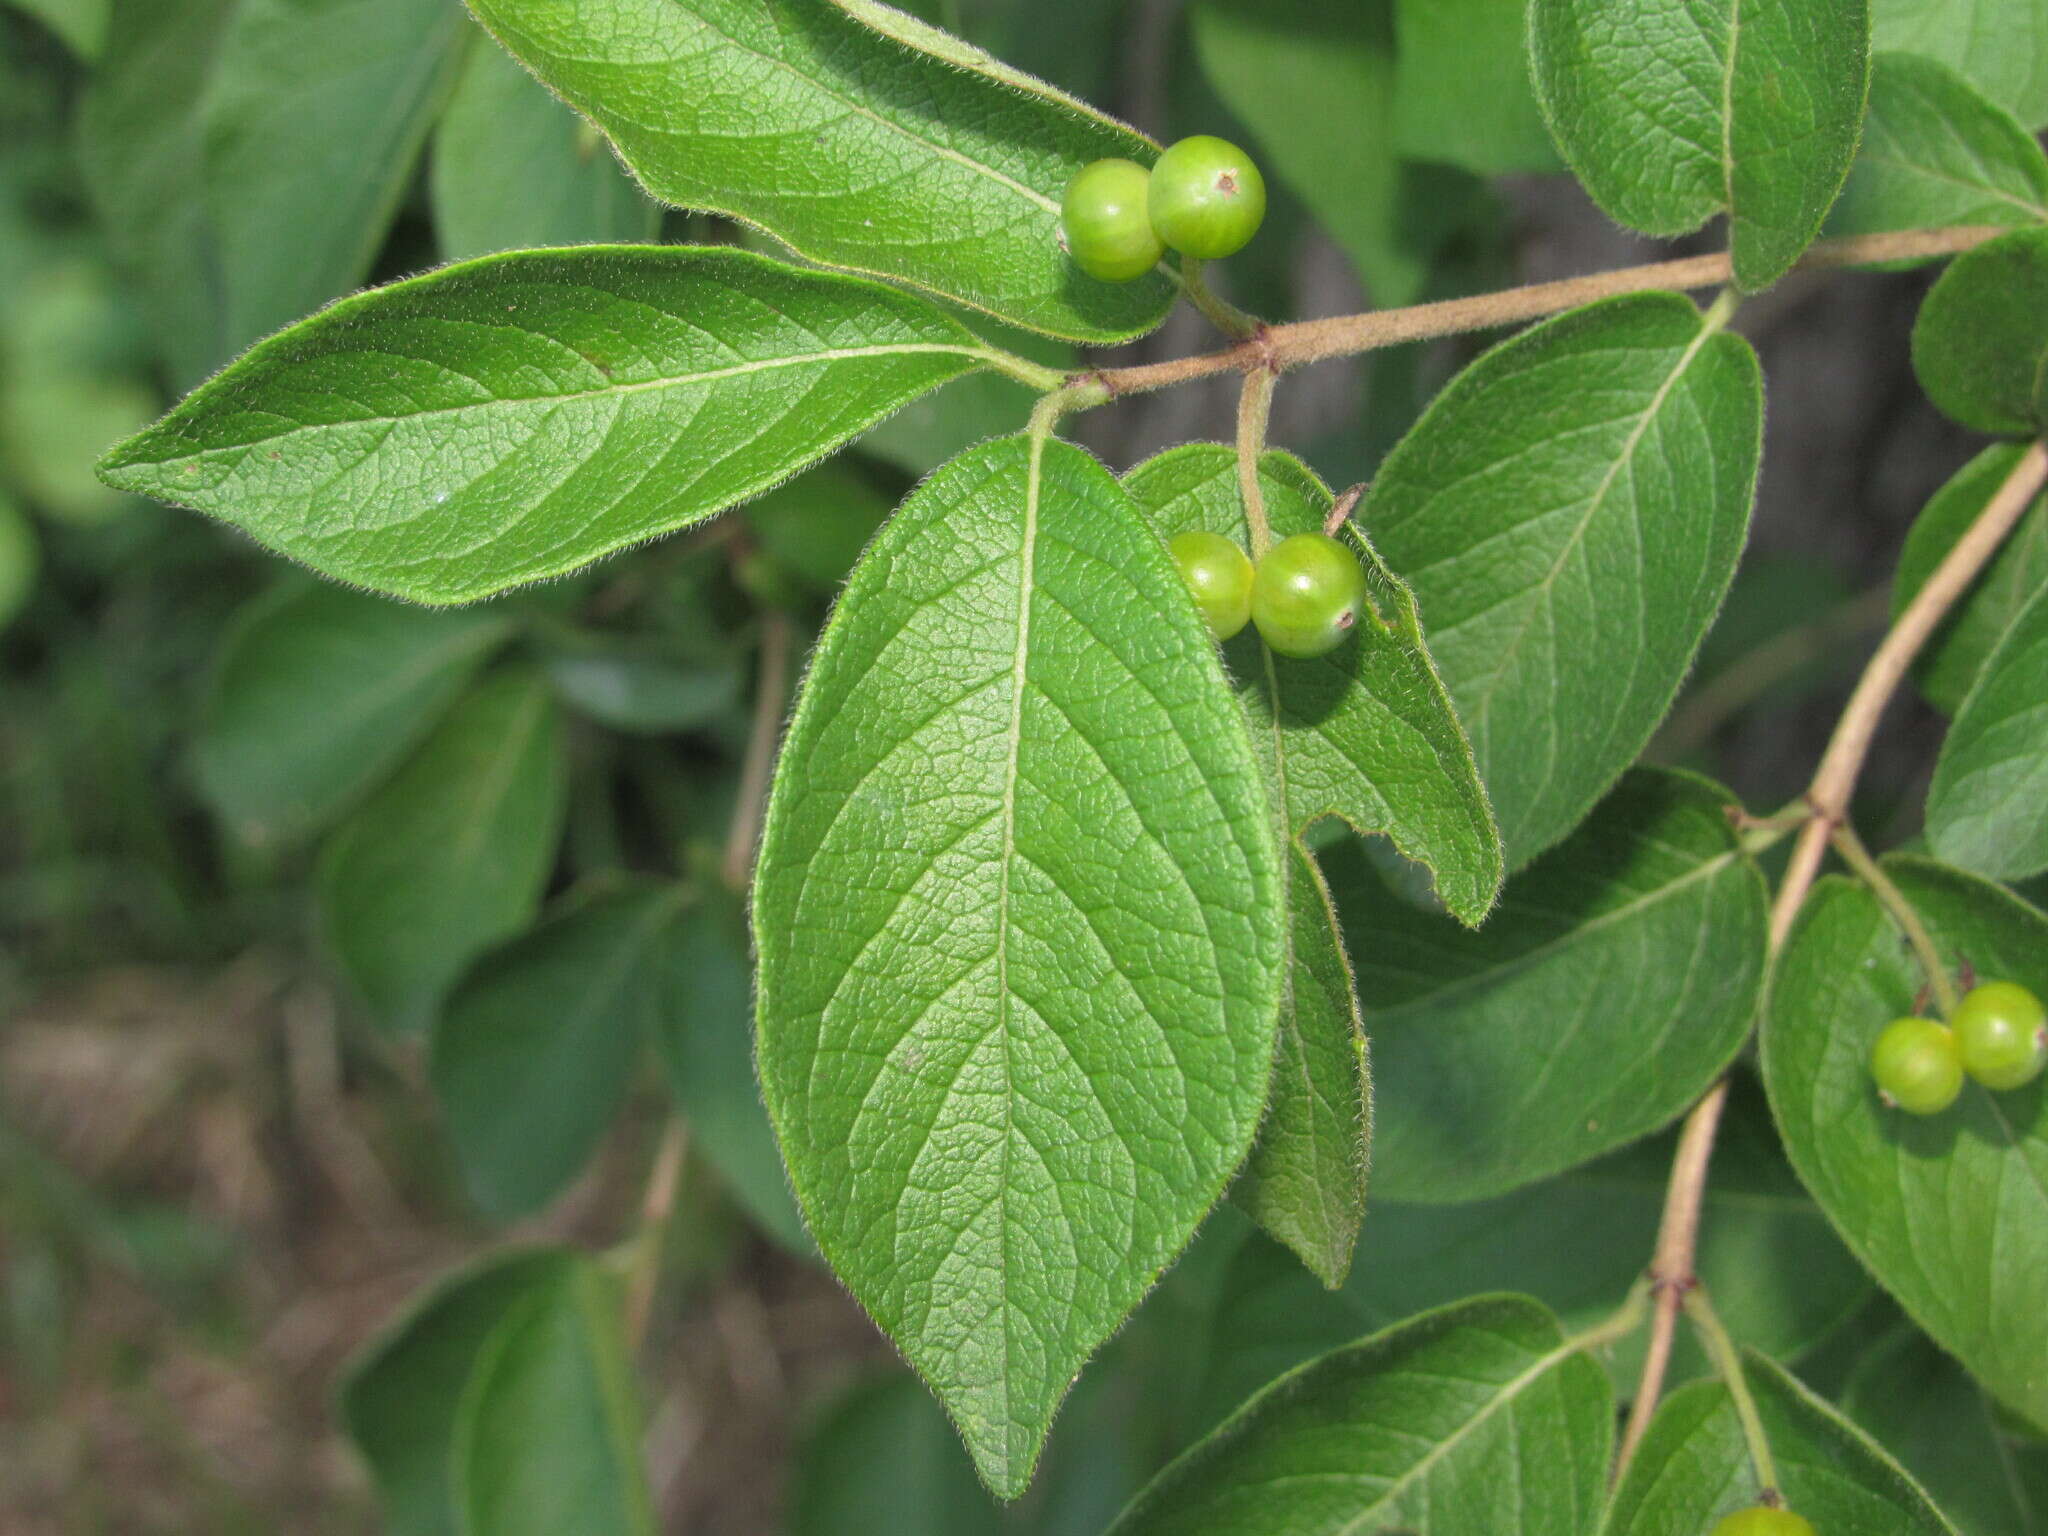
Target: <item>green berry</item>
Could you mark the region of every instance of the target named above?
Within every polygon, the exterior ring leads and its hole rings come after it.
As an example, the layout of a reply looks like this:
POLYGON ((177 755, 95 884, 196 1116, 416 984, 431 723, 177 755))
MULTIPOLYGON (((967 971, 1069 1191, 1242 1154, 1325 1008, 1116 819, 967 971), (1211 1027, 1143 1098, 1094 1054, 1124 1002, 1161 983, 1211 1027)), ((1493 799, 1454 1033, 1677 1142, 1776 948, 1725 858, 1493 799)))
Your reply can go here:
POLYGON ((1161 240, 1184 255, 1200 259, 1218 259, 1237 253, 1252 239, 1264 218, 1267 194, 1261 173, 1246 152, 1220 138, 1199 134, 1179 141, 1162 153, 1151 174, 1149 204, 1150 222, 1161 240))
POLYGON ((1203 531, 1188 531, 1175 535, 1169 542, 1169 551, 1212 635, 1221 642, 1238 634, 1250 619, 1254 571, 1251 561, 1237 544, 1222 535, 1203 531))
POLYGON ((1817 1536, 1815 1528, 1808 1520, 1786 1509, 1763 1506, 1757 1506, 1725 1515, 1713 1528, 1711 1536, 1817 1536))
POLYGON ((1125 158, 1100 159, 1083 167, 1069 182, 1062 200, 1061 218, 1068 254, 1088 274, 1104 281, 1127 282, 1142 276, 1161 260, 1165 248, 1152 226, 1147 204, 1150 175, 1145 168, 1125 158))
POLYGON ((1251 616, 1266 644, 1277 653, 1294 658, 1313 658, 1334 649, 1352 632, 1367 604, 1366 578, 1355 555, 1336 539, 1316 532, 1289 536, 1270 549, 1257 564, 1251 591, 1251 616))
POLYGON ((2039 1075, 2048 1063, 2048 1015, 2041 1000, 2029 990, 2009 981, 1993 981, 1976 986, 1961 1000, 1950 1021, 1963 1069, 1987 1088, 2003 1091, 2021 1087, 2039 1075))
POLYGON ((1870 1070, 1886 1103, 1917 1115, 1932 1115, 1947 1109, 1959 1095, 1963 1079, 1962 1062, 1952 1030, 1933 1020, 1908 1016, 1892 1021, 1879 1036, 1870 1056, 1870 1070))

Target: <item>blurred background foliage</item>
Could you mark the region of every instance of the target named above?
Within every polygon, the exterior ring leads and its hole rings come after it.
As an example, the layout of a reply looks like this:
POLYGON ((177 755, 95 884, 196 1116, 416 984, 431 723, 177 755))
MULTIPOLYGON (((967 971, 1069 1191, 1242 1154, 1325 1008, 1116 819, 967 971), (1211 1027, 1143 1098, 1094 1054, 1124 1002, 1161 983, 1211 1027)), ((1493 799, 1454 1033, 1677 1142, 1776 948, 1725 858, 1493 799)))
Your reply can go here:
MULTIPOLYGON (((371 1481, 333 1406, 345 1362, 436 1277, 507 1244, 630 1244, 642 1184, 674 1105, 688 1136, 642 1381, 664 1530, 1093 1533, 1167 1456, 1276 1370, 1433 1301, 1511 1283, 1572 1312, 1618 1293, 1650 1244, 1662 1147, 1655 1143, 1482 1208, 1377 1208, 1352 1285, 1326 1295, 1226 1206, 1074 1393, 1032 1496, 996 1514, 937 1409, 806 1251, 751 1080, 745 946, 722 865, 757 697, 773 709, 863 542, 916 479, 961 446, 1022 423, 1021 388, 980 376, 924 400, 742 513, 566 580, 456 612, 418 610, 310 580, 220 527, 101 487, 92 460, 253 340, 359 285, 499 248, 592 241, 754 242, 757 235, 649 204, 593 136, 443 0, 20 0, 0 9, 0 1335, 0 1528, 9 1532, 381 1530, 371 1481), (1573 1259, 1532 1275, 1506 1248, 1518 1224, 1573 1259)), ((916 0, 911 9, 1167 138, 1199 129, 1255 145, 1276 193, 1265 234, 1219 278, 1240 305, 1280 317, 1403 304, 1643 260, 1662 250, 1611 228, 1561 175, 1524 81, 1514 0, 916 0)), ((1913 512, 1970 450, 1919 398, 1904 345, 1924 274, 1791 279, 1741 312, 1773 385, 1765 483, 1750 557, 1657 754, 1710 771, 1765 808, 1802 784, 1846 677, 1888 609, 1887 576, 1913 512)), ((1745 1190, 1718 1219, 1729 1321, 1873 1415, 1905 1411, 1867 1386, 1866 1361, 1905 1352, 1940 1392, 1971 1393, 1847 1264, 1737 1283, 1792 1225, 1838 1254, 1786 1171, 1765 1114, 1750 1103, 1728 1158, 1745 1190)), ((1483 337, 1323 366, 1282 390, 1274 433, 1339 485, 1362 479, 1483 337)), ((1076 430, 1118 469, 1173 441, 1228 435, 1228 382, 1094 412, 1076 430)), ((1867 776, 1862 824, 1907 840, 1939 735, 1921 705, 1867 776)), ((1165 357, 1209 344, 1184 313, 1117 360, 1165 357)), ((1932 1421, 1911 1442, 1930 1484, 1969 1473, 1932 1421)), ((1073 357, 1061 344, 1002 338, 1054 365, 1073 357)))

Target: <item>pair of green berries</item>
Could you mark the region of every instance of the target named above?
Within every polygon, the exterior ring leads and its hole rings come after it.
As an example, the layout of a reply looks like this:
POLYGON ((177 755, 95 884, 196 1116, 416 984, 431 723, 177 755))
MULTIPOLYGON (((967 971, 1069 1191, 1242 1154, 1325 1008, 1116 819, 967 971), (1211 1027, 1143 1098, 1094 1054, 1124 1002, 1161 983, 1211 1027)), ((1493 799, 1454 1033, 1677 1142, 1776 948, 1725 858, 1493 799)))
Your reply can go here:
POLYGON ((1255 566, 1239 545, 1224 536, 1206 531, 1188 531, 1173 536, 1168 549, 1211 633, 1220 641, 1231 639, 1251 622, 1271 650, 1291 658, 1314 658, 1336 648, 1353 630, 1368 601, 1365 575, 1355 555, 1335 538, 1319 533, 1295 534, 1276 543, 1255 566))
POLYGON ((1062 201, 1061 218, 1068 254, 1088 275, 1109 282, 1131 282, 1154 268, 1169 247, 1192 259, 1219 259, 1236 253, 1250 241, 1263 219, 1267 195, 1261 173, 1248 155, 1222 138, 1199 134, 1179 141, 1163 152, 1151 170, 1122 157, 1098 160, 1083 167, 1069 182, 1062 201))
POLYGON ((1947 1024, 1919 1016, 1894 1019, 1877 1038, 1870 1057, 1870 1070, 1886 1103, 1917 1115, 1933 1115, 1947 1109, 1960 1096, 1965 1074, 1991 1090, 2004 1091, 2026 1086, 2048 1066, 2048 1012, 2034 993, 2010 981, 1993 981, 1976 986, 1960 1001, 1947 1024))
POLYGON ((1815 1527, 1803 1517, 1781 1507, 1759 1505, 1732 1513, 1722 1518, 1713 1528, 1711 1536, 1817 1536, 1815 1527))

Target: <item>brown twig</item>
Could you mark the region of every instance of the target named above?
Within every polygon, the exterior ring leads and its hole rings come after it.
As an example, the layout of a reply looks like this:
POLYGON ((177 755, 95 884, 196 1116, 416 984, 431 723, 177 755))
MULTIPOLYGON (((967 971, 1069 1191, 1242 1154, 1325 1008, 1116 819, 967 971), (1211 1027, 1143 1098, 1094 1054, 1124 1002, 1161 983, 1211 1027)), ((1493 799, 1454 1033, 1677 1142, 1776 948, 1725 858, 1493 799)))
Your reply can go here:
POLYGON ((670 1221, 680 1187, 688 1148, 687 1131, 681 1119, 671 1116, 665 1127, 645 1187, 632 1261, 628 1271, 624 1304, 625 1326, 629 1350, 637 1352, 646 1335, 670 1221))
POLYGON ((794 623, 784 611, 771 607, 763 612, 760 657, 754 714, 742 764, 739 793, 734 805, 720 875, 730 890, 743 891, 748 885, 782 722, 794 636, 794 623))

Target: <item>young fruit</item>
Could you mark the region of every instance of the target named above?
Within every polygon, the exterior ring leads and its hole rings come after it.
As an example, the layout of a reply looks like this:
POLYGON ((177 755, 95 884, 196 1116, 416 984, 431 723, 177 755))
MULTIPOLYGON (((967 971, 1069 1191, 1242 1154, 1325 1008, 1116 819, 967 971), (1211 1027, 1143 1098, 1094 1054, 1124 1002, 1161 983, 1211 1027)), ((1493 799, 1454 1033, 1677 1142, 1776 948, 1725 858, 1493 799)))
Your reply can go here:
POLYGON ((1185 531, 1169 540, 1169 551, 1213 636, 1219 641, 1228 640, 1241 631, 1250 619, 1254 571, 1251 561, 1237 544, 1222 535, 1204 531, 1185 531))
POLYGON ((1996 981, 1979 984, 1963 997, 1950 1021, 1963 1069, 1985 1087, 2003 1091, 2021 1087, 2039 1075, 2048 1063, 2048 1012, 2039 998, 2025 988, 2012 982, 1996 981))
POLYGON ((1908 1016, 1892 1021, 1879 1036, 1870 1055, 1870 1070, 1886 1103, 1917 1115, 1932 1115, 1947 1109, 1959 1095, 1963 1079, 1962 1062, 1952 1030, 1933 1020, 1908 1016))
POLYGON ((1250 601, 1252 618, 1266 644, 1281 655, 1310 659, 1332 650, 1350 634, 1367 604, 1366 578, 1354 554, 1336 539, 1319 533, 1303 533, 1283 539, 1262 557, 1254 573, 1250 601))
POLYGON ((1161 240, 1182 254, 1203 260, 1232 256, 1249 242, 1261 224, 1266 208, 1266 190, 1261 173, 1246 153, 1223 139, 1199 134, 1176 142, 1163 153, 1151 172, 1149 203, 1150 222, 1161 240))
POLYGON ((1151 222, 1148 207, 1149 172, 1131 160, 1110 157, 1092 162, 1073 175, 1062 198, 1061 218, 1069 255, 1088 274, 1104 281, 1127 282, 1146 274, 1164 256, 1164 247, 1151 222))
POLYGON ((1757 1506, 1725 1515, 1713 1528, 1710 1536, 1817 1536, 1815 1528, 1809 1521, 1787 1509, 1757 1506))

